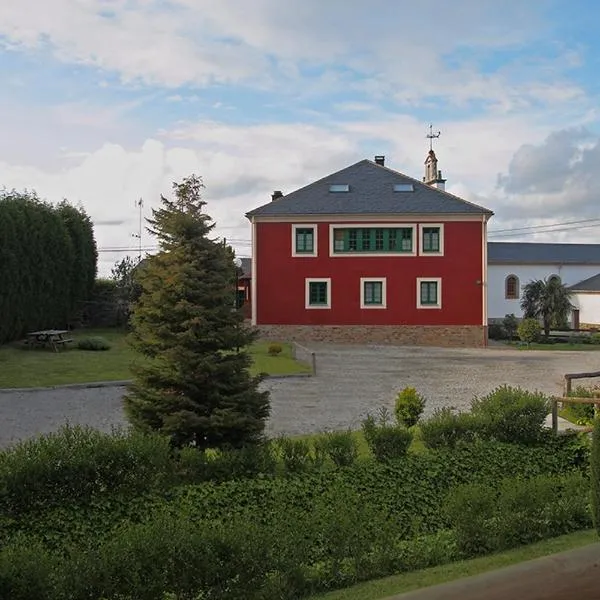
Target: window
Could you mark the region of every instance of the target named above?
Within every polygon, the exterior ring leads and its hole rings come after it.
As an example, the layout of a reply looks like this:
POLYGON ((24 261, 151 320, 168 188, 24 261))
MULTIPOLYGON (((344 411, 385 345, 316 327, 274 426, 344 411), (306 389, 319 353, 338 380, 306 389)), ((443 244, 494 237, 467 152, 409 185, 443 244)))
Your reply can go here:
POLYGON ((317 224, 294 224, 292 227, 292 256, 317 256, 317 224))
POLYGON ((344 192, 348 192, 350 191, 349 186, 349 184, 331 184, 329 188, 330 193, 331 192, 337 193, 344 192))
POLYGON ((360 282, 361 288, 360 304, 361 309, 380 308, 386 308, 386 278, 361 278, 360 282))
POLYGON ((305 308, 310 309, 327 309, 331 308, 331 278, 317 278, 315 279, 305 279, 305 308))
POLYGON ((434 224, 424 224, 420 225, 420 242, 419 255, 434 255, 443 256, 444 252, 444 229, 443 224, 436 223, 434 224))
POLYGON ((368 227, 331 228, 332 244, 332 254, 363 253, 376 253, 380 254, 397 253, 413 253, 413 238, 414 226, 396 228, 368 227))
POLYGON ((417 308, 441 308, 441 278, 417 278, 417 308))
POLYGON ((393 188, 394 192, 410 192, 414 191, 414 187, 412 183, 404 183, 400 184, 394 184, 393 188))
POLYGON ((515 275, 510 275, 506 277, 505 284, 505 299, 519 299, 519 278, 515 275))

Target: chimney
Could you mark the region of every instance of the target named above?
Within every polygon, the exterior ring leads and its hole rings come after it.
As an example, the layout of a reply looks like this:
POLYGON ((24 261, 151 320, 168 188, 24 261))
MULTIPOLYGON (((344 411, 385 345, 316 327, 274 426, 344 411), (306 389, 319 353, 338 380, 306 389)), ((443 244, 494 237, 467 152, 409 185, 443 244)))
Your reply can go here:
POLYGON ((383 155, 376 155, 374 158, 374 162, 378 165, 383 166, 385 166, 385 156, 383 155))
POLYGON ((283 197, 283 193, 281 191, 277 190, 275 191, 274 191, 271 197, 272 197, 272 201, 275 201, 283 197))
POLYGON ((435 187, 440 190, 445 191, 445 184, 446 180, 442 178, 442 171, 438 170, 436 183, 435 181, 434 185, 435 187))

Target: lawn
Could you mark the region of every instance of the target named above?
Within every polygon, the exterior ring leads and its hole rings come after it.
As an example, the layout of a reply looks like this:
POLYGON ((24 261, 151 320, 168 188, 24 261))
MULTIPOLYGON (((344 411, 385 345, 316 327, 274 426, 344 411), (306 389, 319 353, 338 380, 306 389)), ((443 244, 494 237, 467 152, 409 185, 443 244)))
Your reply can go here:
MULTIPOLYGON (((140 357, 127 345, 124 332, 117 330, 82 330, 73 332, 72 337, 75 341, 68 350, 57 353, 45 349, 27 350, 22 343, 9 344, 0 347, 0 388, 27 387, 41 387, 77 383, 127 380, 131 378, 130 366, 136 362, 144 359, 140 357), (107 351, 84 351, 77 349, 76 344, 79 339, 94 336, 104 337, 111 345, 111 349, 107 351)), ((252 369, 254 373, 265 372, 271 375, 294 374, 310 372, 310 366, 293 359, 291 345, 282 343, 283 351, 279 356, 270 356, 267 351, 268 343, 258 342, 251 347, 254 364, 252 369)))
POLYGON ((462 561, 418 571, 411 572, 363 583, 352 587, 311 598, 311 600, 380 600, 389 596, 444 583, 454 580, 479 574, 529 560, 573 549, 600 541, 597 534, 594 530, 587 530, 554 538, 505 552, 470 560, 462 561))
POLYGON ((508 345, 517 349, 522 350, 562 351, 600 351, 600 344, 580 343, 568 343, 564 342, 550 343, 532 343, 528 346, 522 342, 509 342, 508 345))

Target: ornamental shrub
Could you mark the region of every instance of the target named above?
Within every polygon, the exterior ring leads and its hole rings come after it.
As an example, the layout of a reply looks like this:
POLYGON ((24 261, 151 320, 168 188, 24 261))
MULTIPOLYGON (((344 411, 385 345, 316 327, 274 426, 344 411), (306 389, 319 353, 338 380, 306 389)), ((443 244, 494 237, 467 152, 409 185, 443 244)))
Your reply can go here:
POLYGON ((77 346, 79 350, 96 351, 105 351, 110 349, 111 347, 110 343, 105 339, 101 337, 89 337, 78 340, 77 346))
POLYGON ((346 467, 354 464, 358 457, 358 446, 352 430, 345 431, 327 432, 317 438, 314 443, 315 451, 318 455, 327 457, 332 461, 336 467, 346 467))
POLYGON ((479 422, 472 414, 463 412, 459 413, 455 413, 448 407, 435 409, 433 415, 420 424, 421 437, 425 445, 431 449, 454 448, 458 443, 465 442, 473 442, 476 438, 479 432, 479 422))
POLYGON ((472 401, 471 410, 472 415, 478 422, 481 435, 503 442, 526 444, 532 444, 538 442, 543 434, 543 427, 545 419, 550 411, 550 404, 548 398, 540 392, 531 392, 520 388, 504 385, 495 389, 487 395, 481 398, 476 398, 472 401))
POLYGON ((537 319, 533 318, 525 318, 519 323, 517 331, 518 335, 521 341, 526 342, 528 345, 539 340, 542 330, 541 326, 537 319))
POLYGON ((279 343, 270 343, 268 347, 268 354, 272 356, 276 356, 282 353, 283 350, 283 346, 279 343))
POLYGON ((397 423, 409 427, 416 425, 420 418, 425 407, 425 398, 417 392, 415 388, 407 387, 398 393, 395 403, 395 415, 397 423))

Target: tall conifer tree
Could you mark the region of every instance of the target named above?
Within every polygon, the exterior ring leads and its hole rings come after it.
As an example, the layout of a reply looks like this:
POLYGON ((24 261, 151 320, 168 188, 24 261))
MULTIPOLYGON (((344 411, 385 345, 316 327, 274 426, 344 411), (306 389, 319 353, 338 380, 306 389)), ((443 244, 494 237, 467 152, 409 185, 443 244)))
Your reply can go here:
POLYGON ((134 367, 134 381, 125 399, 126 415, 137 429, 159 431, 169 435, 176 445, 192 444, 200 448, 217 447, 237 447, 261 441, 269 409, 269 394, 258 389, 261 378, 250 376, 251 357, 246 349, 257 334, 244 326, 242 315, 234 309, 237 280, 232 252, 224 245, 210 237, 214 224, 204 210, 205 203, 201 198, 202 180, 194 175, 174 185, 174 201, 161 197, 161 206, 148 221, 150 231, 158 240, 160 252, 145 261, 136 278, 141 288, 141 295, 133 307, 131 342, 134 348, 148 359, 134 367))

